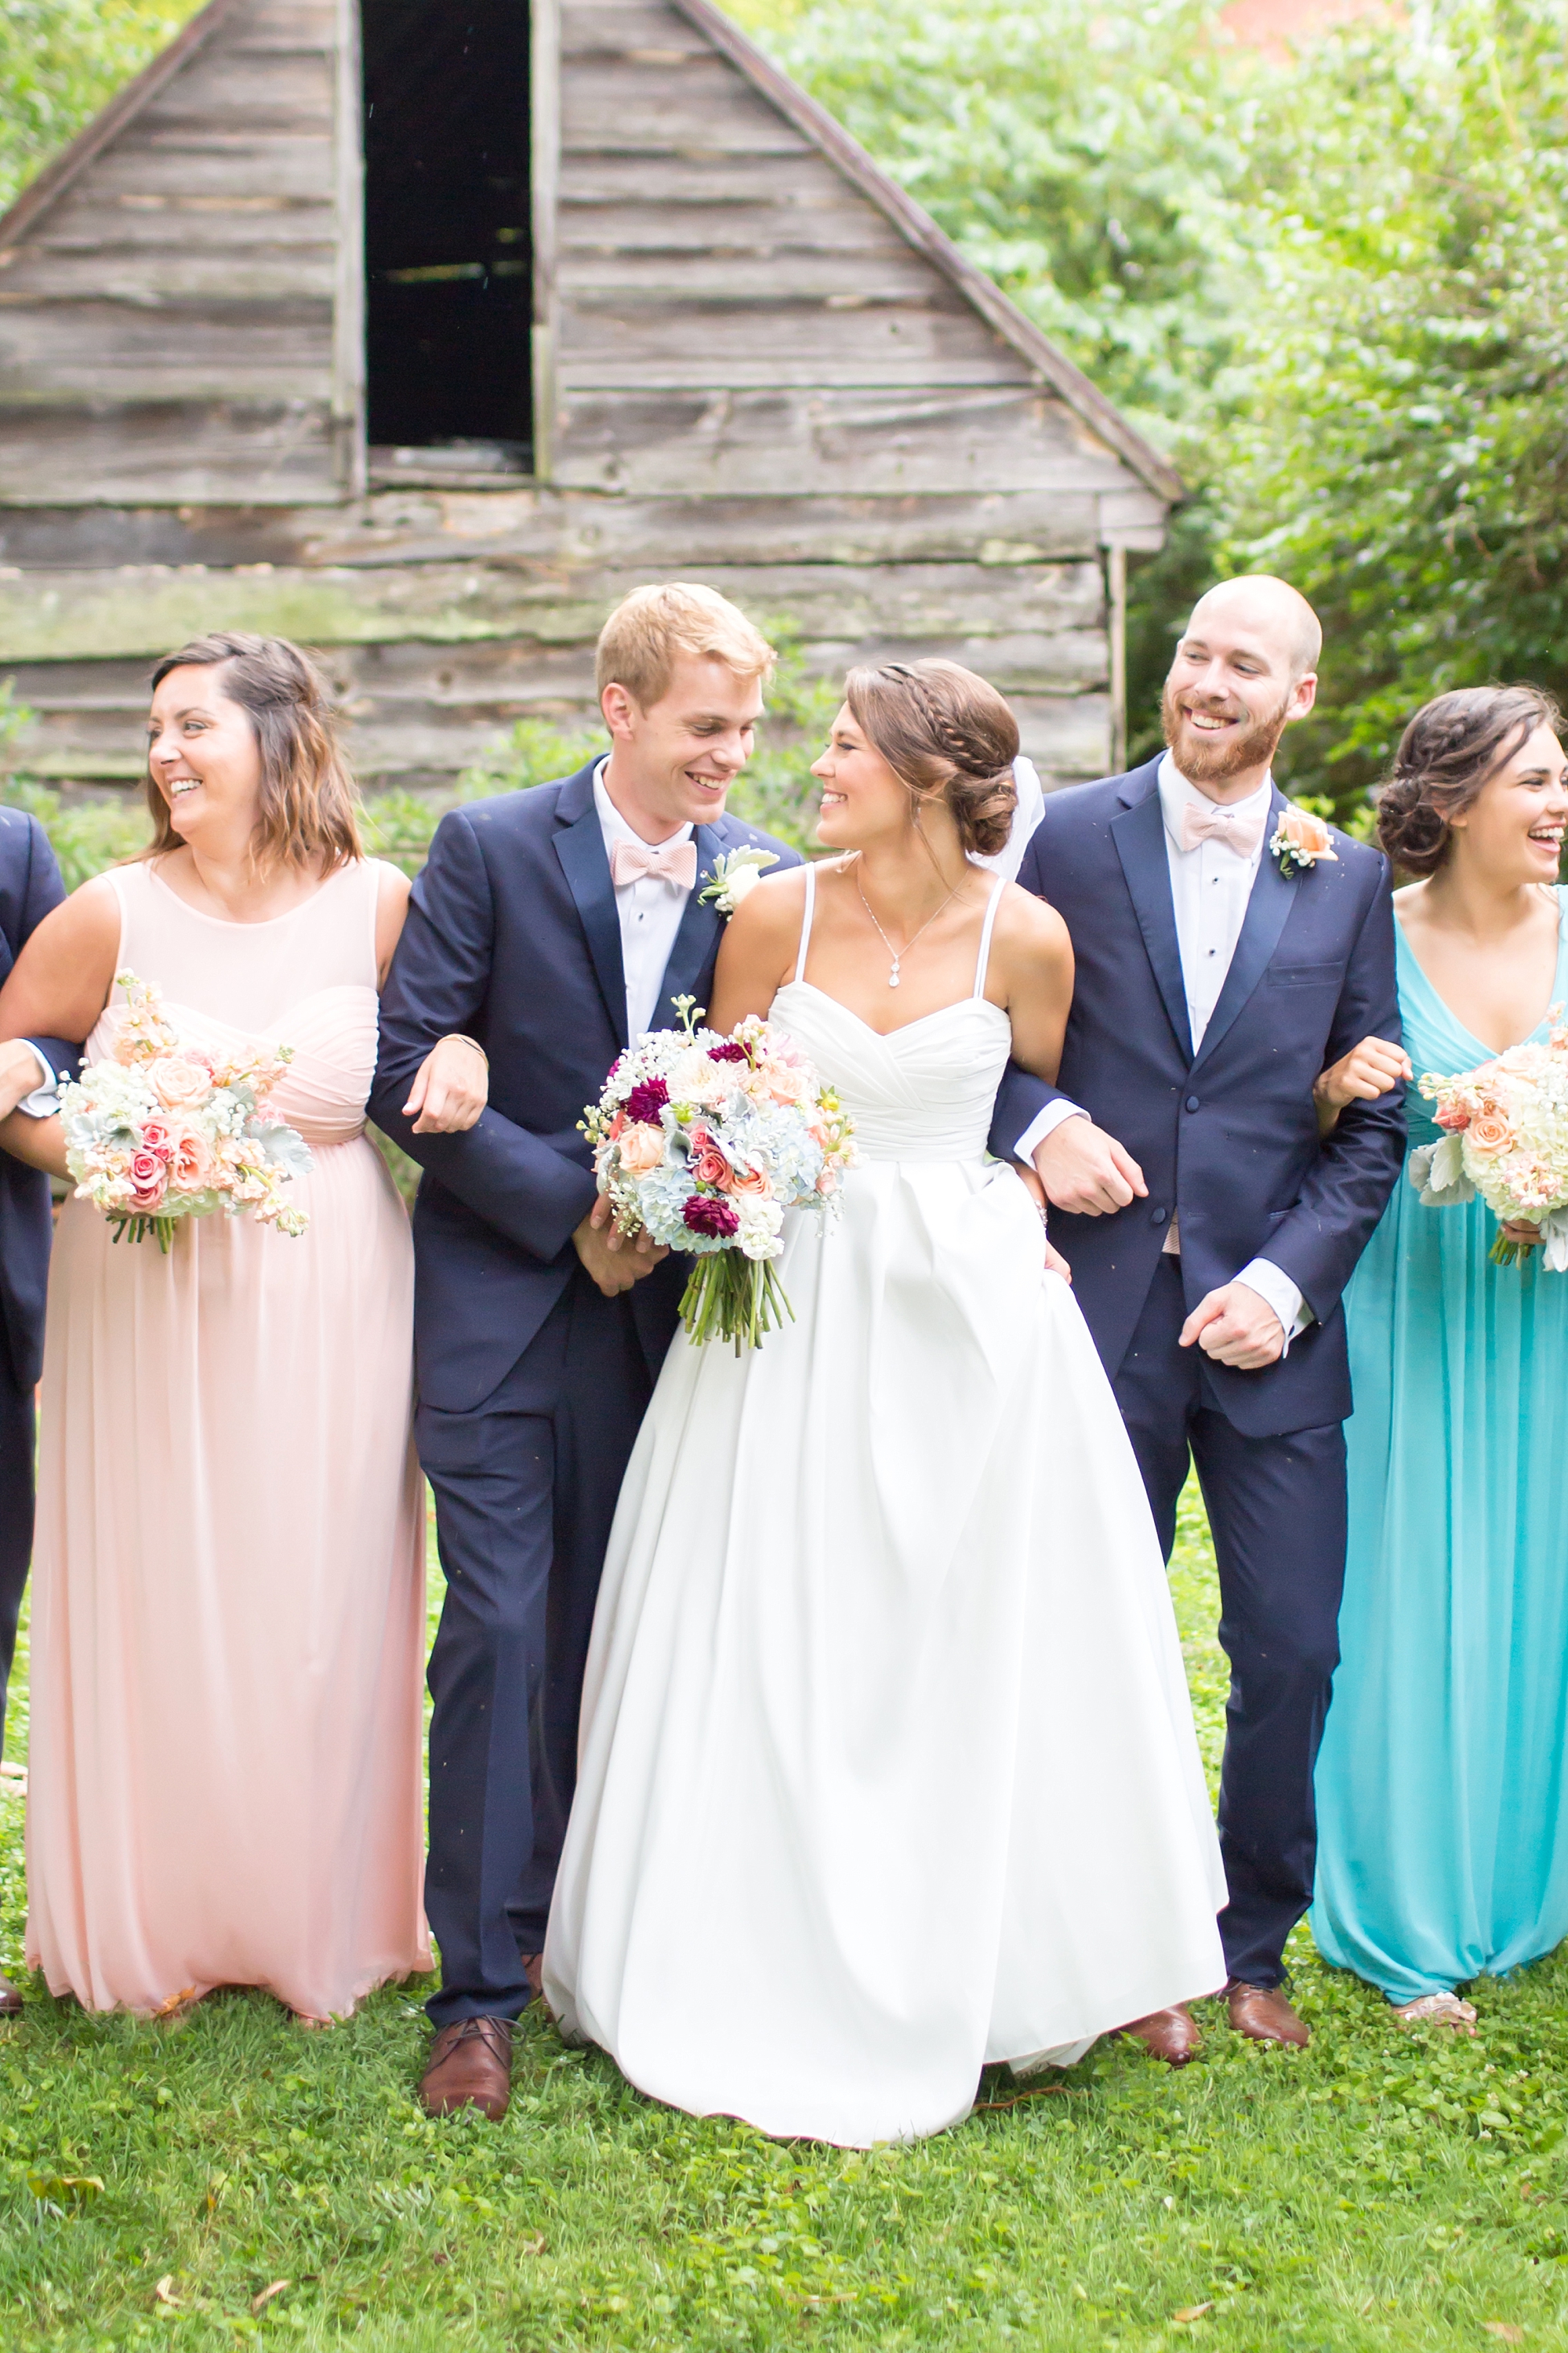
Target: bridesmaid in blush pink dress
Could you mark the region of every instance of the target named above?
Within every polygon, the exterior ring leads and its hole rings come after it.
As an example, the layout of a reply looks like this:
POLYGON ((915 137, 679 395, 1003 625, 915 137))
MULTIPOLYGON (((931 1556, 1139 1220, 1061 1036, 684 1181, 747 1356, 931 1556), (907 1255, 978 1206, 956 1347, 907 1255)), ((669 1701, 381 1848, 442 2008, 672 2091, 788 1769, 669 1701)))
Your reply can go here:
MULTIPOLYGON (((150 858, 90 882, 37 932, 0 998, 0 1031, 45 1001, 88 1029, 88 1060, 109 1054, 124 1008, 117 970, 157 985, 176 1029, 199 1045, 289 1045, 294 1059, 271 1103, 310 1145, 315 1165, 290 1197, 310 1217, 300 1239, 219 1215, 181 1223, 166 1257, 151 1242, 116 1245, 100 1212, 74 1198, 61 1210, 48 1301, 32 1642, 27 1958, 90 2009, 164 2012, 221 1984, 263 1988, 308 2022, 344 2016, 375 1985, 433 1966, 422 1909, 421 1693, 425 1632, 422 1493, 411 1446, 413 1260, 406 1216, 363 1122, 377 1044, 377 986, 402 923, 405 878, 359 855, 353 791, 332 744, 321 686, 303 657, 282 642, 217 637, 173 656, 156 676, 149 792, 159 833, 150 858)), ((470 1125, 484 1097, 476 1049, 444 1040, 419 1080, 429 1125, 470 1125)), ((59 1166, 58 1123, 11 1121, 5 1145, 59 1166)))

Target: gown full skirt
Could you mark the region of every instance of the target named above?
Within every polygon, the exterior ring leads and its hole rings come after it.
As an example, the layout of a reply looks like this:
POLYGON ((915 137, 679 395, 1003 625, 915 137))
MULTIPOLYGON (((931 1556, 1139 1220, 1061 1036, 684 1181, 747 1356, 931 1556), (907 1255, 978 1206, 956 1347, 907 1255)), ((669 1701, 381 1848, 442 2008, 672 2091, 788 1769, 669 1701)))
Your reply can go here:
MULTIPOLYGON (((121 870, 122 964, 164 987, 168 1013, 184 1037, 216 1048, 282 1039, 297 1055, 273 1104, 310 1143, 314 1170, 291 1189, 310 1225, 299 1239, 221 1215, 181 1222, 165 1256, 153 1241, 120 1242, 94 1206, 71 1198, 62 1208, 50 1276, 42 1398, 38 1526, 32 1608, 27 1954, 52 1989, 94 2009, 153 2013, 220 1985, 258 1986, 316 2020, 343 2015, 376 1983, 432 1966, 422 1904, 423 1497, 411 1444, 413 1262, 407 1217, 362 1120, 375 1050, 374 868, 346 869, 293 916, 254 927, 218 923, 187 908, 145 867, 121 870)), ((90 1058, 111 1050, 118 1005, 89 1041, 90 1058)))
MULTIPOLYGON (((1568 1451, 1568 1276, 1546 1271, 1538 1253, 1518 1268, 1490 1262, 1496 1223, 1483 1203, 1429 1209, 1403 1176, 1344 1298, 1356 1409, 1347 1427, 1350 1533, 1338 1670, 1316 1776, 1319 1845, 1312 1929, 1322 1953, 1403 2001, 1521 1966, 1568 1937, 1568 1526, 1562 1471, 1568 1451)), ((1402 1019, 1415 1070, 1458 1073, 1488 1058, 1433 989, 1400 934, 1397 941, 1402 1019)), ((1411 1147, 1436 1140, 1428 1105, 1410 1090, 1411 1147)), ((1568 920, 1552 997, 1568 999, 1568 920)))
POLYGON ((609 1549, 584 1691, 579 1780, 544 1957, 547 1998, 567 2035, 602 2045, 643 2091, 690 2112, 738 2115, 769 2133, 860 2146, 934 2132, 965 2115, 986 2062, 1070 2063, 1103 2031, 1224 1981, 1215 1914, 1226 1897, 1163 1567, 1131 1449, 1071 1289, 1043 1271, 1040 1226, 1022 1185, 983 1155, 989 1102, 1007 1048, 1005 1015, 976 999, 885 1039, 800 982, 782 990, 773 1015, 837 1085, 856 1116, 864 1164, 848 1174, 837 1219, 793 1218, 779 1271, 795 1319, 744 1356, 677 1336, 628 1470, 609 1549))

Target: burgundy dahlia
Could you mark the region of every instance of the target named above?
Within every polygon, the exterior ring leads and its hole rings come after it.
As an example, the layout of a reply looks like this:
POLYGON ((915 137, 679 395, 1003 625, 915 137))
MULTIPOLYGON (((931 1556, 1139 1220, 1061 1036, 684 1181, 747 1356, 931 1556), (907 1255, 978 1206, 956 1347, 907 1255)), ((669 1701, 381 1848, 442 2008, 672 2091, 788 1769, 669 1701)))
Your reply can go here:
POLYGON ((669 1100, 668 1085, 660 1077, 639 1082, 629 1093, 624 1108, 630 1122, 658 1124, 660 1113, 669 1100))
POLYGON ((747 1050, 736 1040, 727 1040, 709 1050, 708 1058, 718 1063, 745 1061, 749 1060, 747 1050))
POLYGON ((722 1198, 694 1195, 687 1199, 683 1211, 684 1220, 689 1229, 698 1234, 719 1240, 727 1240, 738 1231, 740 1220, 734 1209, 722 1198))

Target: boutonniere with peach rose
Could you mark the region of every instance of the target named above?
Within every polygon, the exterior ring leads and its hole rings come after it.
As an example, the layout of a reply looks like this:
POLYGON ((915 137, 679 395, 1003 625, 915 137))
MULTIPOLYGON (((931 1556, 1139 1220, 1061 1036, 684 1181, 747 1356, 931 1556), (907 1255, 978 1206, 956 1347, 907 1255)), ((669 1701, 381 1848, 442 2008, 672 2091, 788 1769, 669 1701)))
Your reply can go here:
POLYGON ((1287 877, 1310 871, 1319 861, 1338 862, 1329 826, 1319 817, 1295 803, 1286 803, 1268 848, 1287 877))

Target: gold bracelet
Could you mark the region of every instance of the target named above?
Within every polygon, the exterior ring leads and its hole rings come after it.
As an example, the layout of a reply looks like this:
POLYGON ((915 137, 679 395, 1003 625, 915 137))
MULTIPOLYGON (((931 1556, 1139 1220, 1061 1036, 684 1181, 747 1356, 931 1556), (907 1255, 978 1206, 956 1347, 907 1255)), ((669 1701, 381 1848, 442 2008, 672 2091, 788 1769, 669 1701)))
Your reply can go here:
POLYGON ((489 1064, 487 1053, 475 1039, 464 1033, 447 1033, 436 1041, 437 1045, 448 1042, 456 1042, 464 1044, 471 1048, 484 1062, 488 1071, 489 1064))

